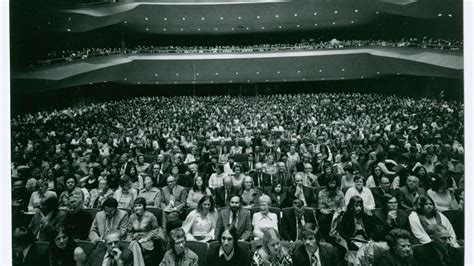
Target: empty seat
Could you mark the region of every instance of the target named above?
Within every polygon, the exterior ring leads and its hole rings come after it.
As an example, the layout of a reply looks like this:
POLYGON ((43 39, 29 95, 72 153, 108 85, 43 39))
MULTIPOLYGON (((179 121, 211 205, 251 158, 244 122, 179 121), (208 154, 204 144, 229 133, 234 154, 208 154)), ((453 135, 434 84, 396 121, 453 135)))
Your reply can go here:
POLYGON ((197 254, 198 258, 198 265, 203 266, 207 265, 207 258, 208 248, 208 244, 206 243, 195 241, 187 241, 186 243, 186 247, 187 247, 197 254))
POLYGON ((153 207, 147 207, 147 211, 148 211, 154 214, 154 215, 157 219, 158 223, 158 225, 164 228, 166 227, 166 217, 167 216, 163 215, 162 209, 153 207))

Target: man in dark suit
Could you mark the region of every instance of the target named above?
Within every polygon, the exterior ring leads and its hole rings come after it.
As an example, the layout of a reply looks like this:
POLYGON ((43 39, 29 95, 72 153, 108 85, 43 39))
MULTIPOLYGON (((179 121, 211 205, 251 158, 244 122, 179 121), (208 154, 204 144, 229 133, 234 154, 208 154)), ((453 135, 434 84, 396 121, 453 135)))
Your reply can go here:
POLYGON ((133 261, 133 254, 128 248, 120 247, 120 236, 121 234, 119 230, 112 230, 107 232, 104 238, 105 240, 105 245, 98 245, 96 249, 92 251, 89 256, 87 265, 92 266, 112 265, 115 266, 132 266, 134 262, 133 261))
POLYGON ((287 169, 285 162, 278 162, 277 165, 278 169, 276 175, 275 173, 274 177, 278 178, 283 182, 284 186, 291 186, 293 181, 291 176, 287 169))
POLYGON ((49 265, 49 245, 39 245, 35 243, 35 237, 30 229, 24 226, 16 227, 13 232, 12 239, 12 249, 13 253, 12 255, 13 261, 12 265, 17 266, 49 265))
POLYGON ((293 253, 293 265, 299 265, 303 266, 310 265, 333 266, 339 266, 337 249, 329 243, 321 242, 321 236, 318 231, 319 231, 315 224, 307 223, 303 226, 302 235, 303 244, 297 245, 293 253))
POLYGON ((379 186, 370 188, 371 191, 374 198, 376 208, 382 208, 383 204, 383 197, 385 194, 389 194, 397 198, 398 203, 399 202, 401 201, 398 191, 389 187, 391 184, 389 178, 385 176, 382 176, 379 182, 379 186))
POLYGON ((450 234, 444 226, 436 224, 432 224, 427 227, 426 232, 433 241, 414 248, 414 257, 418 265, 441 266, 451 266, 464 265, 463 259, 464 257, 464 253, 462 248, 455 248, 450 245, 450 234))
POLYGON ((302 201, 296 198, 293 202, 293 208, 283 210, 283 216, 282 214, 280 233, 283 240, 290 241, 296 241, 297 239, 301 239, 301 229, 304 224, 309 223, 317 224, 316 218, 313 210, 309 209, 304 209, 302 201))
POLYGON ((66 216, 65 221, 65 226, 70 229, 71 235, 74 239, 87 240, 89 235, 89 231, 93 221, 93 218, 90 213, 84 211, 82 207, 83 203, 82 197, 80 195, 76 195, 69 198, 69 211, 66 216))
POLYGON ((249 211, 242 208, 241 199, 240 195, 235 195, 230 198, 230 207, 222 210, 219 213, 216 225, 215 235, 215 239, 217 239, 225 229, 232 225, 237 228, 238 236, 240 240, 249 241, 252 236, 252 227, 250 215, 249 211))
POLYGON ((261 188, 263 188, 267 186, 271 186, 271 176, 268 174, 263 172, 263 167, 262 163, 256 163, 255 166, 255 171, 249 174, 250 177, 252 177, 255 186, 261 188))
POLYGON ((416 209, 415 204, 416 200, 421 196, 426 195, 426 191, 422 188, 419 188, 419 181, 418 177, 414 176, 408 176, 407 178, 406 185, 402 187, 399 189, 399 193, 401 208, 402 209, 408 212, 416 209))
POLYGON ((226 207, 229 205, 229 201, 231 196, 237 192, 233 186, 232 182, 232 178, 229 176, 225 176, 223 180, 223 187, 217 188, 215 191, 215 200, 216 206, 217 208, 226 207))
POLYGON ((316 208, 317 206, 317 198, 316 196, 313 188, 304 186, 303 183, 303 177, 301 173, 296 173, 294 179, 294 185, 289 188, 290 195, 294 198, 299 199, 303 201, 304 206, 316 208))

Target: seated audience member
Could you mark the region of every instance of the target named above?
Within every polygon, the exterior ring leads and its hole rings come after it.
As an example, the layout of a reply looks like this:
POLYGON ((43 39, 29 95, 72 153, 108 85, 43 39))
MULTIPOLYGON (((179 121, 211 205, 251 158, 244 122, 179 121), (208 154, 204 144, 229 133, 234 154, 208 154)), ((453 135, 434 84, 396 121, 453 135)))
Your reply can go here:
POLYGON ((97 245, 95 249, 91 253, 88 257, 88 261, 87 265, 94 266, 113 265, 122 266, 130 266, 134 265, 134 261, 133 254, 129 249, 121 246, 122 232, 116 229, 113 229, 106 231, 104 237, 105 245, 97 245))
POLYGON ((285 162, 281 162, 281 161, 277 163, 277 171, 273 176, 273 178, 277 178, 283 181, 284 184, 290 186, 292 183, 292 176, 289 172, 286 166, 285 162))
POLYGON ((414 257, 418 265, 441 266, 457 266, 464 265, 463 258, 464 258, 463 249, 452 245, 450 232, 448 232, 447 228, 439 224, 431 224, 427 226, 426 231, 431 240, 431 241, 420 246, 415 247, 413 253, 414 253, 414 257))
POLYGON ((375 207, 375 202, 372 193, 370 189, 366 187, 364 187, 363 178, 362 176, 358 175, 354 175, 353 179, 354 181, 354 186, 349 188, 346 192, 345 195, 345 201, 347 206, 350 200, 353 196, 358 196, 363 199, 365 209, 370 211, 374 209, 375 207))
POLYGON ((448 219, 451 223, 456 234, 458 241, 460 240, 464 240, 465 236, 464 237, 465 232, 464 219, 465 215, 464 214, 464 191, 461 191, 461 192, 457 194, 457 197, 459 209, 456 211, 449 212, 445 212, 444 214, 448 219))
POLYGON ((430 180, 430 178, 426 170, 426 168, 421 165, 419 165, 415 167, 414 166, 413 173, 417 178, 418 176, 419 183, 419 187, 424 188, 426 191, 430 189, 432 184, 432 183, 430 180))
POLYGON ((191 250, 185 246, 186 240, 185 233, 182 228, 176 228, 171 230, 169 234, 169 242, 170 242, 168 251, 165 254, 159 266, 178 266, 182 265, 191 266, 198 266, 198 256, 191 250))
POLYGON ((62 192, 59 198, 59 201, 60 207, 63 207, 67 209, 69 202, 69 197, 70 197, 74 195, 80 195, 84 198, 84 195, 80 187, 77 186, 77 181, 75 177, 71 176, 66 179, 65 183, 66 185, 65 186, 66 190, 62 192))
POLYGON ((118 201, 114 198, 109 198, 103 202, 102 208, 103 210, 97 213, 92 223, 89 233, 89 238, 91 242, 95 243, 99 241, 103 241, 105 234, 111 230, 119 230, 121 238, 125 238, 128 229, 129 217, 128 212, 118 209, 118 201))
POLYGON ((263 235, 263 246, 256 250, 253 255, 251 263, 253 265, 268 265, 272 266, 281 265, 292 265, 292 259, 287 250, 281 245, 281 241, 280 236, 277 230, 273 228, 267 228, 263 235))
POLYGON ((283 187, 283 182, 279 179, 273 179, 273 184, 270 191, 267 193, 270 198, 272 203, 271 207, 281 208, 290 207, 291 203, 291 198, 286 187, 283 187))
POLYGON ((149 170, 150 166, 150 164, 146 162, 145 163, 145 158, 143 154, 138 154, 137 157, 137 161, 136 168, 139 176, 142 175, 142 176, 146 176, 149 170))
MULTIPOLYGON (((262 163, 258 162, 255 165, 255 171, 249 174, 250 177, 252 177, 254 184, 256 187, 261 188, 272 185, 271 184, 271 176, 263 171, 263 167, 262 163)), ((284 180, 280 180, 283 182, 284 182, 284 180)))
POLYGON ((345 203, 344 194, 337 185, 337 182, 334 175, 328 175, 326 179, 327 187, 319 191, 318 200, 318 215, 320 230, 324 238, 328 238, 332 220, 334 213, 339 212, 345 209, 345 203))
POLYGON ((232 184, 232 179, 230 176, 226 176, 223 180, 223 187, 217 188, 215 191, 215 197, 216 207, 219 208, 225 207, 229 205, 230 197, 234 194, 238 192, 239 191, 235 189, 232 184))
POLYGON ((28 266, 45 265, 49 265, 49 256, 50 252, 48 246, 40 245, 35 245, 36 238, 35 237, 31 230, 23 226, 14 228, 12 236, 12 265, 17 266, 28 266))
POLYGON ((246 241, 250 240, 252 233, 252 226, 250 216, 250 212, 242 208, 241 197, 238 195, 233 195, 230 199, 229 207, 222 209, 219 213, 217 221, 216 230, 216 238, 223 231, 227 228, 232 225, 236 227, 238 232, 239 239, 246 241))
POLYGON ((283 210, 281 221, 281 225, 280 229, 282 238, 287 241, 292 241, 301 240, 301 234, 302 226, 307 223, 317 224, 316 218, 313 211, 305 211, 302 201, 296 198, 293 202, 293 208, 285 210, 283 210))
POLYGON ((57 197, 51 197, 47 198, 44 198, 40 206, 41 211, 34 214, 30 222, 29 227, 38 240, 43 241, 48 241, 51 239, 52 235, 57 228, 64 223, 66 213, 59 209, 59 203, 57 197))
POLYGON ((55 233, 54 231, 53 237, 50 242, 50 261, 52 266, 66 266, 73 265, 80 266, 85 265, 86 259, 86 255, 83 249, 76 244, 70 230, 60 226, 55 233))
POLYGON ((347 206, 347 210, 344 212, 339 225, 339 233, 341 237, 345 239, 348 245, 349 250, 357 250, 362 244, 367 242, 373 238, 377 225, 379 225, 378 219, 372 216, 370 216, 365 212, 364 203, 362 198, 356 195, 351 198, 347 206))
POLYGON ((302 228, 302 243, 296 246, 292 256, 293 261, 293 265, 310 265, 331 266, 335 266, 339 265, 338 257, 338 253, 336 248, 330 244, 324 242, 318 228, 315 224, 311 223, 306 223, 302 228))
POLYGON ((263 172, 264 172, 272 176, 276 174, 277 172, 277 166, 274 160, 274 156, 270 154, 271 155, 267 155, 266 160, 266 162, 262 165, 263 167, 263 172))
POLYGON ((236 163, 233 167, 233 173, 234 174, 230 175, 232 179, 232 183, 235 189, 239 189, 243 186, 246 175, 242 172, 242 167, 241 165, 236 163))
POLYGON ((155 188, 154 185, 152 178, 148 176, 145 176, 144 181, 144 185, 145 187, 139 192, 138 197, 141 197, 145 199, 147 207, 151 207, 160 208, 161 206, 161 200, 162 200, 160 188, 159 190, 156 186, 155 188))
POLYGON ((418 198, 416 205, 417 209, 411 212, 409 216, 409 221, 412 233, 415 236, 419 243, 424 244, 428 243, 432 240, 426 231, 429 225, 434 224, 442 225, 448 232, 450 236, 449 241, 453 247, 459 247, 457 242, 457 238, 455 233, 450 222, 445 215, 440 212, 436 210, 434 202, 430 197, 426 196, 422 196, 418 198))
POLYGON ((134 201, 137 197, 137 193, 136 189, 132 188, 132 182, 130 178, 126 175, 122 175, 120 179, 120 184, 119 182, 120 187, 114 193, 113 197, 117 200, 118 204, 118 208, 129 209, 131 210, 133 207, 133 203, 134 201))
POLYGON ((177 223, 180 219, 180 215, 184 210, 184 208, 187 196, 187 193, 185 188, 176 184, 176 180, 174 176, 169 176, 167 179, 167 186, 162 188, 162 197, 161 208, 166 216, 168 222, 177 223))
POLYGON ((382 254, 382 256, 375 263, 376 266, 417 266, 415 261, 413 255, 412 245, 410 241, 411 235, 407 230, 397 228, 390 231, 386 236, 387 243, 390 249, 382 254))
POLYGON ((45 199, 51 197, 57 197, 56 193, 48 190, 48 185, 46 181, 41 179, 37 181, 37 184, 38 190, 33 192, 30 197, 29 203, 28 206, 28 211, 31 212, 36 212, 40 211, 40 205, 43 199, 45 199))
POLYGON ((92 223, 93 219, 90 213, 85 212, 82 207, 83 206, 82 201, 82 197, 78 195, 73 195, 75 196, 69 197, 69 209, 65 219, 65 226, 73 239, 87 240, 88 238, 90 227, 92 223))
POLYGON ((215 172, 211 174, 210 178, 209 179, 209 188, 214 189, 216 189, 221 187, 224 185, 223 182, 225 176, 228 174, 224 173, 223 165, 222 164, 218 164, 216 168, 215 166, 215 172))
MULTIPOLYGON (((155 162, 151 168, 150 175, 150 176, 155 184, 156 183, 158 188, 162 188, 162 187, 166 186, 166 175, 162 172, 160 168, 160 164, 156 163, 155 162)), ((159 158, 164 156, 163 154, 159 154, 158 157, 159 158)))
POLYGON ((303 202, 303 205, 309 207, 313 207, 315 208, 317 203, 316 196, 315 196, 313 188, 307 187, 303 185, 303 177, 300 173, 296 173, 294 177, 294 185, 289 188, 290 195, 294 198, 299 199, 303 202))
POLYGON ((86 208, 100 208, 105 200, 111 197, 112 197, 114 192, 109 188, 108 189, 107 179, 105 178, 99 178, 98 188, 96 189, 92 189, 90 192, 90 200, 89 204, 86 208))
POLYGON ((438 175, 432 175, 432 184, 431 189, 427 190, 427 195, 432 198, 435 204, 436 209, 441 212, 448 210, 458 210, 458 204, 455 198, 454 189, 450 187, 449 182, 450 179, 446 179, 445 177, 438 175))
POLYGON ((419 182, 418 178, 415 176, 408 176, 406 183, 406 185, 400 188, 399 191, 399 195, 401 200, 400 205, 402 210, 405 210, 407 213, 416 209, 415 201, 416 202, 420 196, 422 196, 426 195, 426 193, 424 189, 418 186, 419 182))
POLYGON ((129 248, 133 253, 135 266, 144 265, 150 265, 155 257, 160 254, 154 254, 160 250, 155 249, 155 241, 161 240, 163 244, 166 240, 166 235, 165 230, 159 227, 157 219, 151 212, 146 211, 146 200, 139 196, 134 202, 133 212, 130 216, 127 231, 127 241, 131 241, 129 248))
POLYGON ((382 203, 384 195, 388 194, 397 197, 397 201, 400 197, 398 192, 396 189, 390 188, 390 181, 388 177, 382 176, 378 182, 378 186, 374 187, 371 187, 370 189, 374 198, 376 208, 381 208, 383 207, 383 203, 382 203))
POLYGON ((254 206, 258 204, 258 198, 261 194, 260 190, 254 187, 253 180, 250 176, 244 176, 244 181, 240 190, 240 193, 242 201, 242 205, 246 208, 254 207, 254 206))
POLYGON ((354 169, 351 165, 347 165, 343 168, 344 170, 345 175, 342 176, 341 181, 341 189, 354 187, 354 169))
POLYGON ((295 171, 298 172, 304 172, 304 165, 308 163, 311 163, 311 154, 309 152, 305 152, 302 156, 302 160, 301 161, 296 163, 295 166, 295 171))
POLYGON ((304 174, 303 172, 304 185, 310 187, 319 187, 320 185, 318 181, 318 177, 317 176, 313 174, 313 166, 310 164, 312 163, 305 163, 304 166, 304 174))
MULTIPOLYGON (((219 159, 219 163, 220 162, 224 164, 224 172, 228 175, 230 176, 234 174, 234 173, 233 169, 236 164, 234 161, 234 156, 235 155, 232 154, 228 155, 228 159, 225 163, 219 159)), ((224 146, 223 150, 224 150, 228 147, 224 146)))
POLYGON ((253 231, 253 235, 255 239, 262 239, 264 232, 267 228, 273 228, 278 231, 278 219, 277 214, 268 211, 271 204, 271 198, 267 195, 263 195, 259 197, 259 202, 260 212, 254 213, 252 220, 253 231))
POLYGON ((194 183, 192 189, 190 189, 187 198, 186 203, 187 207, 191 209, 195 209, 197 207, 198 203, 204 195, 212 196, 210 189, 205 186, 202 177, 199 176, 194 179, 194 183))
POLYGON ((89 191, 93 189, 97 189, 98 187, 98 183, 101 172, 101 169, 98 167, 93 167, 89 169, 89 174, 90 175, 86 176, 85 183, 84 187, 89 191))
POLYGON ((408 219, 408 215, 402 210, 398 209, 398 203, 397 198, 390 194, 385 194, 382 199, 382 208, 374 210, 373 215, 378 218, 383 226, 383 235, 387 235, 391 230, 397 228, 406 230, 410 230, 410 227, 408 219))
POLYGON ((365 187, 370 188, 378 187, 380 184, 381 178, 384 176, 379 166, 375 166, 372 168, 371 175, 367 178, 366 183, 365 187))
POLYGON ((237 230, 234 226, 230 226, 220 233, 222 234, 216 239, 219 241, 219 245, 214 249, 209 250, 208 257, 207 261, 209 266, 219 266, 223 265, 234 266, 247 266, 249 263, 249 259, 245 252, 238 246, 238 239, 239 239, 237 230))
POLYGON ((190 212, 183 223, 182 228, 186 235, 186 239, 189 241, 196 241, 207 242, 214 239, 218 214, 212 197, 208 195, 204 195, 199 201, 196 208, 190 212))

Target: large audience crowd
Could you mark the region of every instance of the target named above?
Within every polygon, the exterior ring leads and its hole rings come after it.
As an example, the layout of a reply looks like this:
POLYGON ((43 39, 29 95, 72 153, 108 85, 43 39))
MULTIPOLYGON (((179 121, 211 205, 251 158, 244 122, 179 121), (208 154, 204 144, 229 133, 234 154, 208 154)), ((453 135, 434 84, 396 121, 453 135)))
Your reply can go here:
POLYGON ((352 47, 414 47, 458 51, 462 50, 463 40, 434 39, 425 37, 420 39, 414 38, 403 39, 395 41, 391 40, 339 40, 335 39, 328 41, 318 41, 313 39, 307 40, 302 40, 301 42, 292 44, 288 43, 284 44, 266 44, 243 46, 156 46, 139 46, 132 48, 86 48, 75 51, 71 50, 55 51, 50 52, 45 59, 37 63, 40 65, 47 65, 57 62, 72 61, 76 59, 85 59, 91 57, 105 56, 121 54, 153 54, 176 53, 180 54, 197 53, 228 53, 277 52, 299 50, 309 50, 330 49, 352 47))
POLYGON ((18 116, 11 120, 13 232, 14 265, 32 265, 48 261, 54 265, 129 265, 194 265, 202 265, 204 257, 195 247, 203 242, 207 248, 207 265, 462 265, 464 230, 464 132, 462 103, 449 100, 352 93, 348 94, 308 94, 247 97, 216 96, 202 97, 145 97, 18 116), (90 253, 74 239, 93 243, 94 249, 90 253), (42 241, 49 241, 48 253, 33 245, 42 241))

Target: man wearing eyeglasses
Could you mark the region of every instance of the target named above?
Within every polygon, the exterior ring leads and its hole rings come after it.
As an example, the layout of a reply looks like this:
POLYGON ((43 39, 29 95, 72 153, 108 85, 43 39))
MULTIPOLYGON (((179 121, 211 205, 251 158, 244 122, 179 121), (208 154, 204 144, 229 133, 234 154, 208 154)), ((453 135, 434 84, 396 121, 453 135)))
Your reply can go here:
POLYGON ((106 233, 104 238, 105 242, 105 246, 103 245, 98 245, 96 249, 92 251, 89 257, 89 261, 87 265, 94 266, 129 266, 133 265, 133 253, 127 248, 120 246, 121 240, 121 232, 118 230, 111 230, 106 233))
POLYGON ((166 252, 159 266, 198 266, 198 256, 191 250, 185 246, 186 242, 185 231, 181 228, 176 228, 171 230, 169 234, 170 249, 166 252))
POLYGON ((464 255, 463 248, 456 248, 452 246, 451 242, 451 237, 448 231, 444 226, 436 224, 432 224, 427 227, 426 232, 430 237, 433 240, 430 242, 414 248, 414 257, 418 265, 441 266, 451 266, 464 265, 463 259, 464 255))

